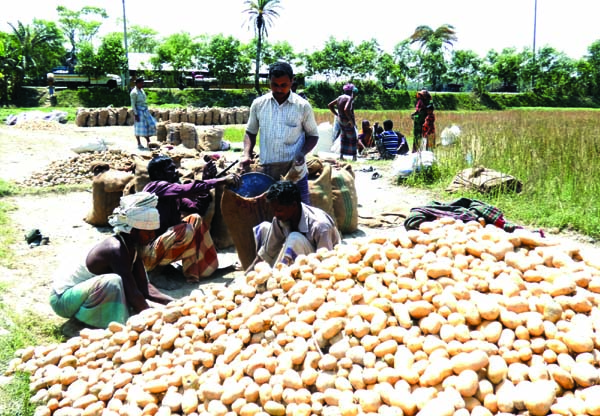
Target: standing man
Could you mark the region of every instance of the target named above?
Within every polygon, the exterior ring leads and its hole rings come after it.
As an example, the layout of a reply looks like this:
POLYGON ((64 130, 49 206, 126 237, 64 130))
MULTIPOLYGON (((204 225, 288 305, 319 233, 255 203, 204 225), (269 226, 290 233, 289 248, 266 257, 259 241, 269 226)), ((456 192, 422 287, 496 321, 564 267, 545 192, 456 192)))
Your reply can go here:
POLYGON ((213 160, 208 162, 203 171, 202 179, 183 184, 180 183, 178 170, 172 159, 167 156, 161 155, 153 158, 148 165, 149 183, 144 187, 144 191, 158 196, 157 208, 160 215, 160 224, 151 242, 143 247, 142 254, 145 267, 149 271, 161 266, 166 266, 181 259, 183 272, 188 283, 197 283, 201 278, 210 276, 218 267, 217 253, 209 231, 209 225, 204 222, 201 216, 206 211, 210 190, 220 184, 239 186, 239 175, 231 174, 225 177, 216 178, 216 167, 213 160), (185 216, 184 212, 190 214, 185 216))
POLYGON ((352 155, 353 161, 357 161, 357 132, 353 105, 354 95, 359 91, 351 82, 343 86, 343 94, 328 104, 330 111, 335 115, 340 127, 340 160, 343 160, 343 155, 352 155))
POLYGON ((260 146, 259 155, 261 165, 266 168, 265 172, 269 173, 269 165, 279 163, 292 163, 299 179, 295 182, 301 193, 303 202, 309 203, 308 174, 305 157, 315 146, 318 140, 318 129, 312 108, 309 102, 291 91, 294 78, 293 70, 289 64, 284 62, 276 62, 269 67, 270 92, 254 100, 251 106, 249 118, 244 139, 244 149, 240 164, 247 167, 252 160, 259 130, 260 130, 260 146))
POLYGON ((157 134, 156 121, 149 111, 146 103, 147 97, 145 91, 143 90, 144 84, 144 78, 137 78, 135 82, 135 86, 130 93, 131 105, 135 120, 134 125, 134 132, 138 145, 138 149, 144 149, 144 147, 141 143, 140 136, 145 137, 147 146, 149 149, 150 137, 157 134))

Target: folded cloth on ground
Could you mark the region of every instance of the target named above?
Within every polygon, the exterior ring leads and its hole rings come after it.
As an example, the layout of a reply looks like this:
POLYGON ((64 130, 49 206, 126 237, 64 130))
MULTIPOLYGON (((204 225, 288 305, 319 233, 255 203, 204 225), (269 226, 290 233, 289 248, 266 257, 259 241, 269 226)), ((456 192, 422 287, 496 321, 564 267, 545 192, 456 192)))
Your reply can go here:
POLYGON ((505 220, 502 212, 497 208, 481 201, 465 198, 460 198, 447 204, 434 201, 430 205, 412 208, 404 223, 405 229, 419 229, 420 224, 442 217, 450 217, 461 220, 464 222, 473 221, 477 221, 482 217, 486 224, 492 224, 509 232, 513 232, 515 229, 524 227, 516 225, 505 220))

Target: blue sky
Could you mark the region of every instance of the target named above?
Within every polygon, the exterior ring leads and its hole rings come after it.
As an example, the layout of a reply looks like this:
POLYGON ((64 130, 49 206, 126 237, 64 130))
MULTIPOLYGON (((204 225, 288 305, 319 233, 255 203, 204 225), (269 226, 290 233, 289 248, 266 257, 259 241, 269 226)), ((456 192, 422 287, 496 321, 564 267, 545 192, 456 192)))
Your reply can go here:
MULTIPOLYGON (((411 34, 418 25, 427 25, 434 28, 446 23, 455 26, 458 38, 455 49, 471 49, 481 56, 491 49, 499 51, 507 47, 515 47, 519 51, 524 47, 533 47, 534 0, 429 0, 425 1, 403 0, 281 0, 280 16, 269 30, 269 41, 287 40, 297 52, 319 48, 332 36, 339 40, 351 40, 356 43, 375 38, 385 51, 392 52, 394 45, 411 34)), ((246 8, 243 0, 174 0, 162 1, 142 0, 65 0, 57 1, 19 0, 3 8, 0 30, 11 31, 7 22, 31 23, 34 17, 50 20, 57 19, 56 7, 61 4, 75 11, 86 5, 104 7, 110 16, 103 26, 103 31, 122 31, 123 1, 128 23, 152 27, 162 36, 182 31, 197 35, 205 33, 231 35, 247 43, 254 34, 245 26, 245 15, 241 12, 246 8)), ((587 54, 587 47, 594 41, 600 39, 600 25, 596 22, 600 11, 600 0, 537 0, 536 50, 547 44, 575 59, 587 54)))

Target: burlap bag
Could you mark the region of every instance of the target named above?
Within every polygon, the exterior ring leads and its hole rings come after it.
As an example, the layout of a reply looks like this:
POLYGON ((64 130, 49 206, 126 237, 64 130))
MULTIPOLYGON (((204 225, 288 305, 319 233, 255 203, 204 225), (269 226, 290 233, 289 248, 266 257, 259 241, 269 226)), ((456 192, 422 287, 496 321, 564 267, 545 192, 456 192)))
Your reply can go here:
POLYGON ((126 107, 122 107, 118 109, 117 123, 119 126, 123 126, 127 125, 128 110, 126 107))
POLYGON ((166 109, 160 111, 160 120, 163 121, 169 121, 170 117, 170 110, 166 109))
POLYGON ((196 149, 198 144, 198 136, 196 128, 194 124, 190 123, 181 123, 180 132, 180 139, 183 146, 189 149, 196 149))
POLYGON ((216 125, 220 124, 220 108, 211 108, 210 111, 212 114, 212 125, 216 125))
POLYGON ((117 170, 108 170, 94 177, 92 185, 92 190, 93 204, 92 209, 84 219, 87 223, 97 226, 108 226, 108 218, 116 207, 119 206, 121 196, 123 195, 123 191, 127 184, 133 180, 134 175, 130 173, 117 170))
POLYGON ((342 233, 350 233, 356 231, 358 224, 358 200, 355 185, 354 174, 351 165, 347 165, 339 169, 332 169, 331 183, 333 199, 333 208, 335 215, 336 223, 338 230, 342 233))
POLYGON ((225 185, 217 185, 215 188, 214 199, 216 202, 213 216, 210 225, 210 234, 217 249, 224 249, 233 246, 234 243, 222 210, 220 200, 221 202, 225 189, 225 185))
POLYGON ((196 125, 196 111, 193 109, 188 109, 187 112, 187 122, 192 124, 196 125))
POLYGON ((268 164, 254 164, 250 166, 250 171, 260 172, 272 177, 276 181, 283 179, 288 173, 292 167, 293 161, 288 162, 279 162, 268 164))
POLYGON ((87 109, 81 108, 77 110, 76 121, 76 125, 79 127, 86 127, 90 112, 87 109))
POLYGON ((198 125, 203 125, 204 123, 205 115, 205 111, 202 109, 196 109, 195 112, 195 124, 198 125))
POLYGON ((98 115, 99 111, 95 109, 90 111, 89 116, 87 120, 87 127, 94 127, 98 126, 98 115))
POLYGON ((109 113, 107 121, 107 125, 109 126, 113 126, 117 125, 117 123, 118 113, 116 109, 112 108, 110 110, 109 108, 109 113))
POLYGON ((171 110, 169 114, 169 119, 171 123, 179 123, 180 121, 181 115, 181 111, 178 109, 173 109, 175 110, 171 110))
POLYGON ((214 127, 201 130, 198 135, 198 144, 197 149, 203 151, 216 151, 221 150, 221 145, 223 137, 224 132, 223 128, 218 127, 214 127))
POLYGON ((161 142, 165 142, 167 140, 168 136, 168 124, 170 124, 170 122, 169 121, 163 122, 165 121, 161 121, 157 123, 157 141, 161 142))
POLYGON ((101 127, 105 126, 108 124, 109 110, 110 109, 104 108, 98 110, 98 123, 97 125, 101 127))
POLYGON ((463 170, 457 174, 450 185, 446 189, 447 192, 452 193, 466 190, 470 191, 474 190, 482 193, 499 192, 521 192, 522 188, 522 183, 516 178, 507 174, 483 167, 476 167, 474 168, 468 168, 463 170))
POLYGON ((333 199, 331 179, 332 172, 332 168, 330 164, 325 164, 318 176, 314 179, 309 179, 308 183, 309 185, 310 205, 321 209, 330 215, 335 221, 336 217, 333 205, 333 199))
POLYGON ((180 109, 180 117, 179 121, 182 123, 188 123, 188 114, 186 109, 182 109, 181 111, 180 109))
POLYGON ((127 112, 127 116, 126 125, 131 126, 133 126, 135 122, 135 117, 132 109, 129 109, 127 112))
POLYGON ((245 198, 228 189, 224 189, 221 201, 221 213, 237 252, 241 265, 244 270, 248 268, 254 260, 256 256, 256 249, 253 231, 253 227, 264 221, 271 222, 274 216, 272 209, 266 200, 266 193, 254 198, 245 198))
POLYGON ((309 178, 310 179, 315 179, 322 171, 324 167, 324 165, 322 161, 317 157, 309 157, 306 161, 309 178))
POLYGON ((147 166, 151 159, 143 157, 139 155, 134 154, 132 155, 134 162, 134 181, 135 191, 138 192, 142 191, 145 186, 150 180, 148 173, 147 166))
POLYGON ((244 122, 244 115, 243 111, 245 111, 241 108, 235 108, 234 115, 234 124, 243 124, 244 122))
POLYGON ((247 123, 249 119, 250 110, 249 108, 245 108, 242 110, 243 120, 242 124, 246 124, 247 123))
POLYGON ((212 125, 213 123, 213 112, 211 108, 204 107, 206 108, 203 109, 204 115, 203 125, 212 125))
POLYGON ((170 122, 168 125, 168 130, 167 139, 169 143, 175 145, 175 146, 181 144, 181 137, 180 135, 181 125, 180 123, 176 123, 170 122))

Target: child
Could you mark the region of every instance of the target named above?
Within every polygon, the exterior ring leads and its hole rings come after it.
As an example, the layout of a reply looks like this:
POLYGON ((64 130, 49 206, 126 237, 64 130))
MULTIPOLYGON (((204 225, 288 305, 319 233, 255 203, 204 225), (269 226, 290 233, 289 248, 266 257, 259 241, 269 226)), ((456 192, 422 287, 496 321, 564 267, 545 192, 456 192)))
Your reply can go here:
POLYGON ((422 136, 426 142, 426 150, 431 151, 435 146, 436 137, 435 132, 435 122, 434 107, 433 103, 429 103, 426 108, 426 115, 423 126, 422 131, 422 136))

